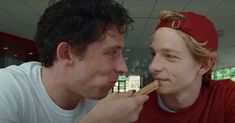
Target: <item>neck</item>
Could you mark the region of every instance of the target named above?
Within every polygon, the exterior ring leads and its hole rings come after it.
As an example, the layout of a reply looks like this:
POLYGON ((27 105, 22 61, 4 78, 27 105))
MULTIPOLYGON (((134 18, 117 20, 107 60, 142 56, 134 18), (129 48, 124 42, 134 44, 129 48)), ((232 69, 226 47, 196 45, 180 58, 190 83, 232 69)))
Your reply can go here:
POLYGON ((190 85, 192 86, 180 92, 172 94, 160 94, 158 95, 163 104, 167 109, 178 112, 179 111, 181 111, 189 107, 195 102, 196 102, 197 99, 200 93, 201 86, 201 82, 194 82, 197 84, 190 85))
POLYGON ((66 74, 64 72, 60 71, 60 69, 53 67, 53 66, 48 68, 42 67, 42 71, 41 69, 42 74, 41 75, 44 86, 49 96, 54 102, 57 105, 63 109, 68 110, 74 109, 78 104, 81 98, 81 97, 69 90, 69 88, 67 84, 67 80, 65 80, 66 76, 65 78, 66 74))

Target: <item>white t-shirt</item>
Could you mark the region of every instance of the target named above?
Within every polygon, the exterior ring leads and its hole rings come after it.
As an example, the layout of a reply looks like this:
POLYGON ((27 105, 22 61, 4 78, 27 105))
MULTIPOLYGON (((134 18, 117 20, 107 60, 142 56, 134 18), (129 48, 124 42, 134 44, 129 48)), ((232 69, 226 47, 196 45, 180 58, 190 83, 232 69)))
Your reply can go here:
POLYGON ((4 69, 0 69, 0 123, 73 123, 78 122, 81 118, 85 114, 95 105, 96 101, 87 99, 82 100, 75 109, 71 110, 65 110, 56 105, 48 95, 43 85, 41 77, 41 64, 38 62, 29 62, 23 64, 19 66, 10 66, 4 69))

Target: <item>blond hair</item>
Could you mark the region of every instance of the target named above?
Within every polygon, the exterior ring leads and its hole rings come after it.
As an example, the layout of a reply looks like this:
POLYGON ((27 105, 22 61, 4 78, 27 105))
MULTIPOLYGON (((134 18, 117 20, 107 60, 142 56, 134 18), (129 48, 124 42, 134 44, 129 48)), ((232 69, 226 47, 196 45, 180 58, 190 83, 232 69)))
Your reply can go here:
MULTIPOLYGON (((206 48, 204 46, 208 42, 201 43, 194 38, 188 34, 183 32, 180 30, 176 30, 176 31, 182 38, 185 42, 186 45, 189 49, 194 58, 197 62, 202 62, 204 60, 209 59, 213 59, 214 61, 213 66, 216 62, 217 64, 218 59, 217 52, 215 51, 210 51, 206 48)), ((174 11, 164 10, 165 11, 161 11, 159 16, 160 20, 184 20, 185 18, 186 17, 182 14, 178 12, 174 11)), ((203 81, 206 81, 207 84, 209 79, 210 80, 211 76, 210 78, 211 72, 211 68, 203 77, 203 81)))
MULTIPOLYGON (((204 59, 206 59, 213 58, 216 62, 218 58, 216 52, 212 52, 205 48, 204 45, 206 45, 207 42, 201 43, 199 42, 194 38, 186 33, 183 32, 179 30, 176 30, 176 31, 182 38, 185 41, 186 45, 190 50, 194 58, 199 62, 204 59)), ((179 13, 180 12, 165 10, 160 12, 160 20, 177 20, 175 19, 183 20, 185 19, 184 15, 179 13)))

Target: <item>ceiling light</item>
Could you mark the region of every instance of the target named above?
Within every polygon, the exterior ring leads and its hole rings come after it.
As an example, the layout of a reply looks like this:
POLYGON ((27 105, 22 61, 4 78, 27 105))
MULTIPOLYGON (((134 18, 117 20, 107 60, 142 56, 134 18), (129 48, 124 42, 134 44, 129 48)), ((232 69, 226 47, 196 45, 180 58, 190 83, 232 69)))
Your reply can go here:
POLYGON ((3 47, 4 50, 8 50, 10 48, 6 47, 3 47))
POLYGON ((33 53, 31 52, 27 53, 30 55, 33 55, 33 53))
POLYGON ((128 52, 132 49, 126 48, 125 51, 128 52))

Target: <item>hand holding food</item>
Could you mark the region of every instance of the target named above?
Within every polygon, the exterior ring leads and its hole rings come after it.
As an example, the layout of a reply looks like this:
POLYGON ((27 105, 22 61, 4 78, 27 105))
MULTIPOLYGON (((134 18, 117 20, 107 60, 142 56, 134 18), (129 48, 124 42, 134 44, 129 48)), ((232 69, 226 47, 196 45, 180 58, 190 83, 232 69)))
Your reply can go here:
POLYGON ((158 84, 155 82, 151 82, 151 83, 140 89, 140 90, 133 94, 134 96, 141 95, 146 95, 150 93, 158 88, 158 84))

